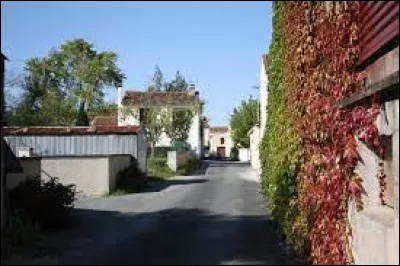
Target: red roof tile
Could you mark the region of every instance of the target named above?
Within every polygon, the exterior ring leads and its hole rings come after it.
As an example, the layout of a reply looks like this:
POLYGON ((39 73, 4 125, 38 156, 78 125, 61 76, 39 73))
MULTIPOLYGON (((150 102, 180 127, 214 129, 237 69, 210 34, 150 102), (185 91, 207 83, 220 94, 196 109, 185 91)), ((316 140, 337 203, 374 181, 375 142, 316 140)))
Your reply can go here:
POLYGON ((117 126, 118 124, 118 120, 117 116, 96 116, 93 120, 92 124, 98 127, 99 126, 117 126))
POLYGON ((199 96, 194 93, 189 91, 185 92, 150 92, 130 91, 126 91, 126 92, 122 100, 122 105, 139 105, 143 106, 166 105, 183 105, 196 103, 200 103, 199 96))
POLYGON ((5 135, 91 135, 114 134, 129 134, 136 133, 140 130, 140 126, 119 126, 112 125, 108 126, 86 127, 3 127, 1 132, 5 135))
POLYGON ((227 127, 210 127, 209 130, 210 133, 225 133, 229 131, 229 128, 227 127))

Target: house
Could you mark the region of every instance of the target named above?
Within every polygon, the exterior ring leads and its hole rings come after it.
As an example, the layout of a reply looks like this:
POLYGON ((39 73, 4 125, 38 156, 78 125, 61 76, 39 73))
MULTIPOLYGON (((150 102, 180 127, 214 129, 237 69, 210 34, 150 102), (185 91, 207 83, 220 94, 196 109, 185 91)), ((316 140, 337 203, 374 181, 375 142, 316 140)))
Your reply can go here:
POLYGON ((253 127, 249 130, 248 134, 250 138, 250 145, 249 149, 250 155, 250 162, 252 167, 256 170, 260 171, 261 164, 259 154, 259 148, 262 139, 266 131, 267 117, 268 92, 268 77, 267 73, 268 65, 268 56, 269 55, 265 54, 261 56, 260 73, 260 77, 259 92, 260 96, 259 115, 259 123, 253 127))
MULTIPOLYGON (((199 159, 203 156, 202 119, 203 119, 202 110, 203 103, 200 99, 199 92, 192 88, 184 92, 155 92, 133 91, 125 91, 121 88, 118 89, 118 126, 126 126, 128 125, 137 126, 141 124, 141 120, 144 114, 143 112, 146 108, 158 106, 165 107, 166 112, 170 107, 175 108, 190 108, 195 111, 190 127, 187 142, 190 146, 191 149, 199 159), (129 115, 123 110, 130 110, 129 115)), ((155 143, 155 147, 171 147, 171 140, 164 131, 160 138, 160 140, 155 143)))
POLYGON ((207 129, 208 133, 209 147, 209 152, 211 156, 215 156, 224 158, 226 157, 230 157, 231 150, 233 146, 233 142, 231 138, 230 128, 226 127, 211 127, 207 129))

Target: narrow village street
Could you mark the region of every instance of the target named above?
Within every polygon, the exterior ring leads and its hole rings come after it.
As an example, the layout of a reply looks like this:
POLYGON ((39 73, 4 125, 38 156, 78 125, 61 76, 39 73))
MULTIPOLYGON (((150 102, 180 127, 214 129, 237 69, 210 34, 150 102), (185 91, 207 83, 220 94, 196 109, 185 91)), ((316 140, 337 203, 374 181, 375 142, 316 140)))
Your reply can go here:
MULTIPOLYGON (((77 226, 47 240, 42 252, 48 255, 48 263, 65 264, 290 264, 295 263, 287 255, 279 239, 278 230, 265 208, 257 175, 248 165, 239 162, 217 161, 206 161, 201 173, 195 176, 177 177, 161 182, 150 183, 144 192, 125 196, 80 200, 76 206, 77 226)), ((38 263, 47 263, 39 258, 38 263)))

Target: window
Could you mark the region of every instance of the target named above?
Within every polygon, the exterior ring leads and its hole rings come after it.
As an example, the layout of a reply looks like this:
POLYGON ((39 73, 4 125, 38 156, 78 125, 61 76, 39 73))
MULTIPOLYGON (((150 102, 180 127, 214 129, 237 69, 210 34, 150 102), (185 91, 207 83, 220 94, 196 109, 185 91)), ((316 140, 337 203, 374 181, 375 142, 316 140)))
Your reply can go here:
POLYGON ((139 119, 140 125, 143 125, 145 121, 146 117, 145 118, 146 114, 146 110, 144 108, 140 108, 139 119))
POLYGON ((225 139, 224 138, 220 138, 220 144, 223 145, 224 145, 225 139))

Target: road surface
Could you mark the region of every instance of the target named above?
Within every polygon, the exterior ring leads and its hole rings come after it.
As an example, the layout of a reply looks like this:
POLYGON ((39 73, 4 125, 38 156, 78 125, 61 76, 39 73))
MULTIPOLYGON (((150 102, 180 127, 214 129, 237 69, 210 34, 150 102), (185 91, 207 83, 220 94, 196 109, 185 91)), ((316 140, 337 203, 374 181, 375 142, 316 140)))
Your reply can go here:
POLYGON ((293 260, 285 255, 284 248, 280 243, 278 231, 265 206, 256 172, 247 165, 240 162, 206 161, 205 171, 197 175, 185 177, 176 177, 164 182, 152 183, 143 193, 112 197, 81 200, 77 204, 76 216, 81 221, 77 228, 72 228, 53 238, 43 250, 44 254, 52 251, 58 256, 53 256, 53 263, 64 264, 205 264, 294 264, 293 260))

